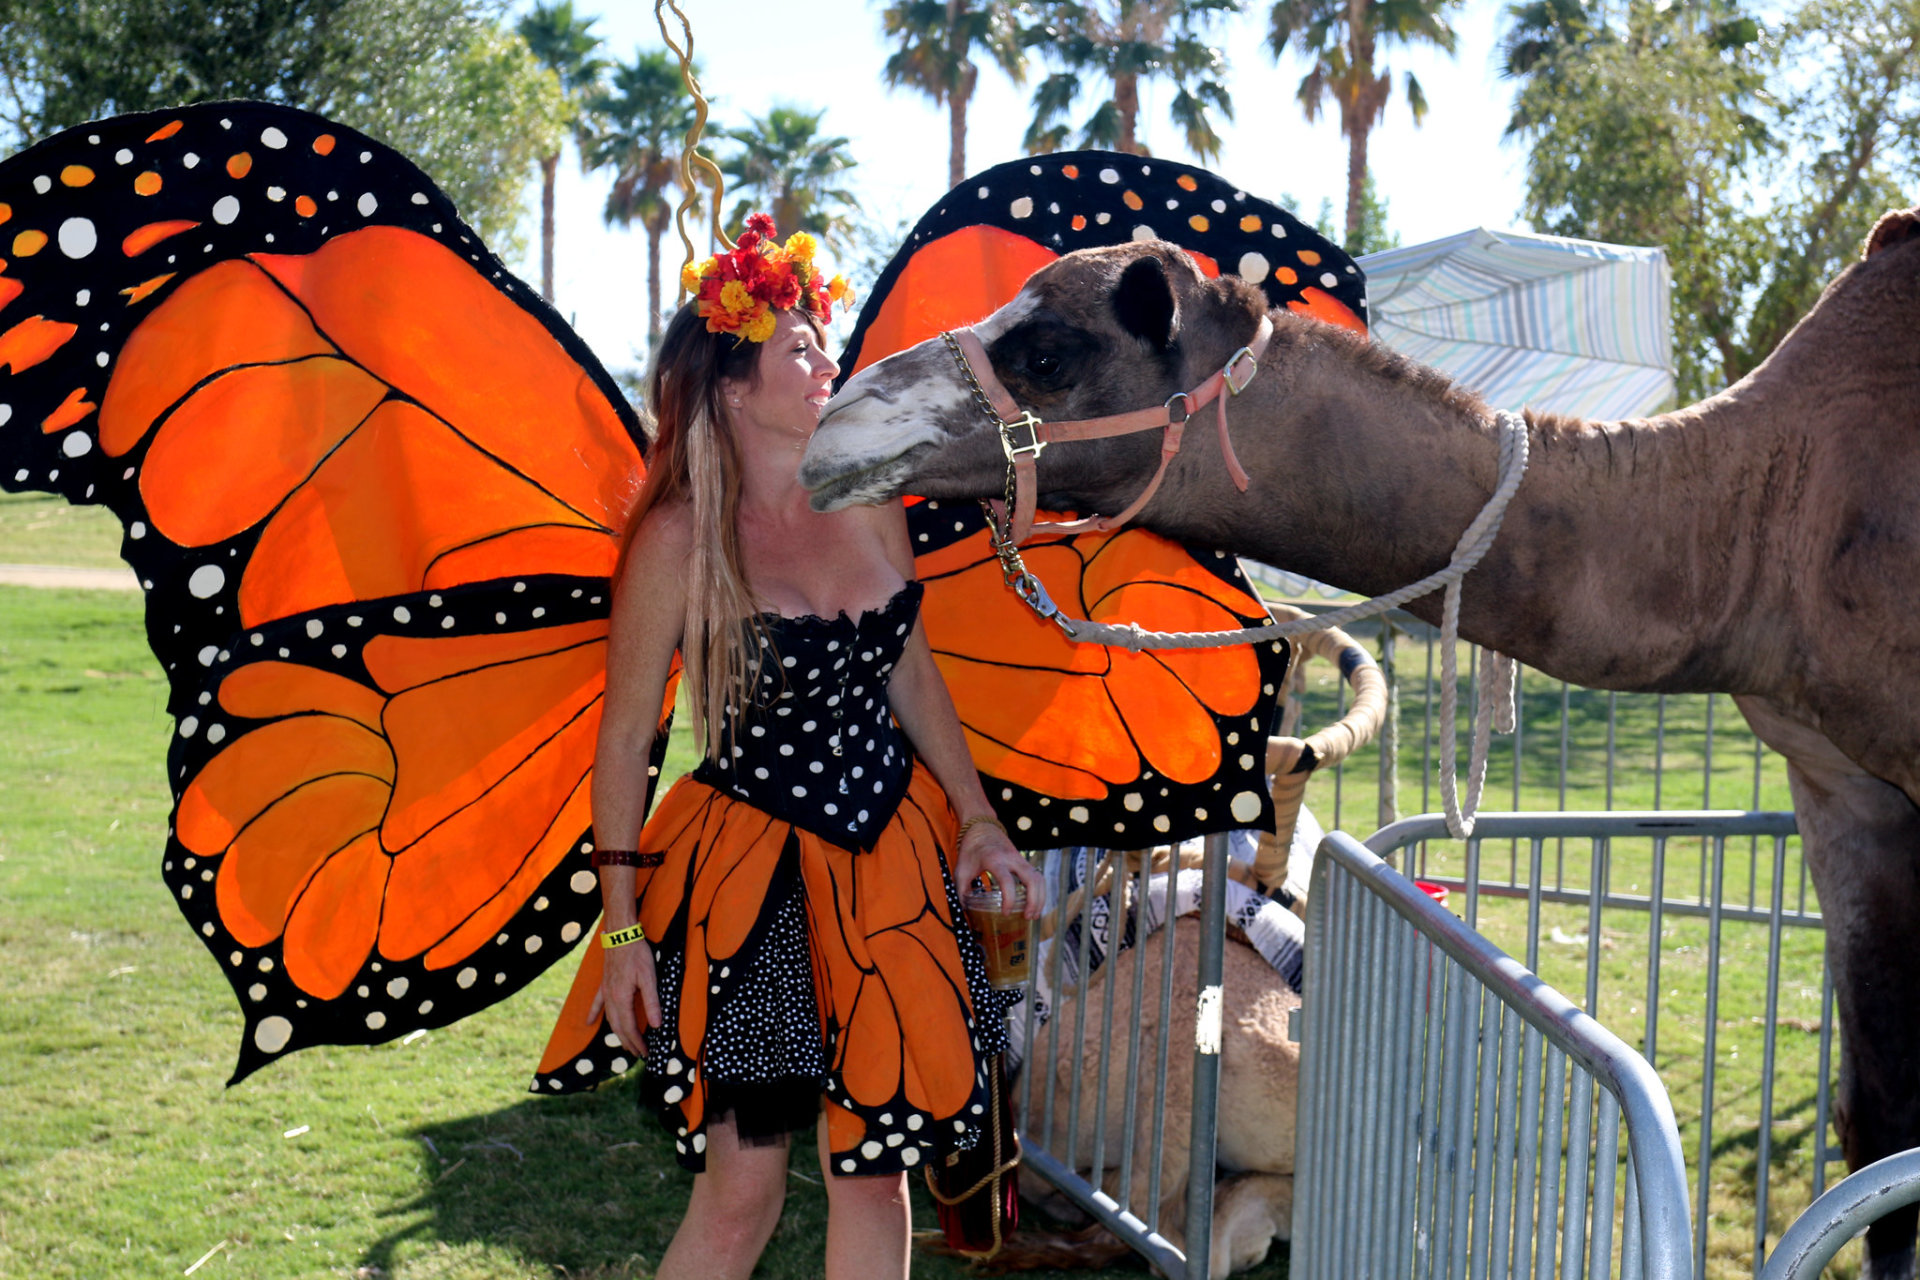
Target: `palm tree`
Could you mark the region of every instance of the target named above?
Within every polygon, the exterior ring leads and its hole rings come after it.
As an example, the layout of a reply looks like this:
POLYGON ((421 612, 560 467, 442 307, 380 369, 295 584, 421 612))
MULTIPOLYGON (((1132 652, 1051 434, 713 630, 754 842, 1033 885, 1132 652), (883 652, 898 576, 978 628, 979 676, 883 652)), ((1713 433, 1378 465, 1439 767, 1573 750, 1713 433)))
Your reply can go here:
POLYGON ((591 102, 590 115, 597 120, 597 128, 582 145, 582 163, 589 171, 612 166, 616 175, 603 212, 606 224, 630 227, 637 217, 648 238, 648 342, 657 343, 661 330, 660 245, 671 220, 675 202, 668 194, 679 186, 679 155, 697 112, 674 57, 663 50, 637 52, 633 61, 614 65, 609 89, 591 102))
POLYGON ((898 0, 882 11, 883 31, 900 46, 886 61, 882 76, 889 88, 911 87, 948 109, 950 130, 949 187, 956 187, 966 178, 965 149, 968 106, 977 83, 979 68, 970 56, 976 47, 983 50, 1018 84, 1024 83, 1025 57, 1018 18, 1025 5, 995 0, 898 0))
MULTIPOLYGON (((1331 97, 1338 105, 1342 132, 1349 140, 1348 196, 1346 215, 1346 240, 1357 244, 1365 238, 1363 201, 1369 132, 1382 120, 1392 89, 1391 69, 1376 70, 1376 52, 1382 43, 1432 44, 1452 54, 1458 39, 1447 17, 1463 0, 1276 0, 1271 9, 1267 44, 1276 61, 1291 42, 1310 61, 1310 69, 1297 88, 1297 98, 1309 123, 1317 121, 1325 99, 1331 97)), ((1423 120, 1428 104, 1417 78, 1410 71, 1404 76, 1405 95, 1416 126, 1423 120)))
MULTIPOLYGON (((603 42, 590 31, 597 19, 576 17, 571 0, 548 4, 541 0, 521 20, 516 28, 539 62, 557 75, 574 111, 572 123, 578 141, 586 125, 583 105, 597 92, 606 64, 594 55, 603 42)), ((555 236, 554 201, 559 150, 541 158, 542 188, 542 295, 550 304, 553 299, 554 243, 555 236)))
POLYGON ((803 229, 823 237, 834 237, 850 225, 858 204, 850 191, 831 185, 856 162, 848 152, 849 138, 821 136, 820 128, 825 110, 811 112, 792 106, 776 106, 763 117, 749 117, 749 125, 722 131, 741 148, 720 161, 720 168, 738 192, 755 198, 743 198, 729 216, 735 232, 755 206, 770 212, 782 235, 803 229))
POLYGON ((1238 11, 1238 0, 1050 0, 1037 6, 1039 19, 1022 37, 1028 45, 1039 45, 1057 69, 1038 86, 1033 98, 1034 116, 1024 140, 1029 151, 1054 151, 1065 145, 1071 127, 1058 121, 1082 94, 1084 77, 1093 76, 1110 82, 1112 94, 1097 105, 1079 131, 1079 144, 1146 155, 1137 135, 1141 81, 1159 76, 1171 80, 1176 88, 1170 111, 1190 150, 1204 161, 1218 159, 1221 142, 1208 116, 1211 109, 1232 120, 1232 102, 1224 83, 1225 59, 1221 49, 1206 42, 1207 32, 1218 15, 1238 11))

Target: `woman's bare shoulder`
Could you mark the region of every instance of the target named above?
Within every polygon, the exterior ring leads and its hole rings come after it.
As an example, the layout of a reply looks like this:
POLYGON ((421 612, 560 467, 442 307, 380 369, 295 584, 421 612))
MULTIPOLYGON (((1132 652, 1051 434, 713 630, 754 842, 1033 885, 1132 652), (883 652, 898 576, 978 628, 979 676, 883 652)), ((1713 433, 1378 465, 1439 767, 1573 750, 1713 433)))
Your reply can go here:
POLYGON ((693 523, 689 507, 683 503, 661 503, 647 512, 635 532, 625 564, 622 586, 642 582, 655 586, 663 582, 679 582, 684 578, 686 563, 694 544, 693 523))

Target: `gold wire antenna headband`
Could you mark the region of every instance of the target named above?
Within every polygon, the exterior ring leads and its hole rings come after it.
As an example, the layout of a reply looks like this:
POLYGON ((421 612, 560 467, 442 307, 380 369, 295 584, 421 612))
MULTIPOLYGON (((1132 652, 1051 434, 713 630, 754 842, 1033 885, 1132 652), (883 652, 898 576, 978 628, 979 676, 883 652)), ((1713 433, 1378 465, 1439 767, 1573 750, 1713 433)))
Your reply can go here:
MULTIPOLYGON (((679 165, 683 195, 675 211, 675 226, 686 252, 683 267, 693 265, 698 255, 686 225, 688 214, 698 208, 702 181, 712 189, 709 204, 710 237, 730 253, 737 246, 722 230, 721 217, 724 177, 716 164, 697 150, 711 111, 693 66, 693 35, 690 22, 676 0, 655 0, 655 16, 665 43, 677 57, 684 82, 695 103, 696 117, 688 132, 679 165), (668 10, 679 23, 680 37, 677 41, 667 18, 668 10)), ((689 293, 683 283, 678 294, 679 302, 684 303, 689 293)))

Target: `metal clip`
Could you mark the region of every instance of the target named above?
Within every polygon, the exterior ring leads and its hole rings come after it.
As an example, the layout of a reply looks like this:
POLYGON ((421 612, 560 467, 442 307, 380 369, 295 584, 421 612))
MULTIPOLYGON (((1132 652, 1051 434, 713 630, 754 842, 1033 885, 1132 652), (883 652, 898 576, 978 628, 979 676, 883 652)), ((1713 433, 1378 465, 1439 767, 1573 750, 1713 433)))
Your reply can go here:
POLYGON ((1076 630, 1067 616, 1055 605, 1043 584, 1029 570, 1009 579, 1009 584, 1024 603, 1044 620, 1054 621, 1070 639, 1076 635, 1076 630))
POLYGON ((1167 399, 1165 406, 1168 416, 1170 426, 1181 426, 1190 418, 1192 411, 1192 401, 1190 395, 1185 392, 1178 392, 1167 399), (1174 401, 1182 402, 1178 417, 1175 418, 1174 401))
POLYGON ((1028 411, 1020 418, 1011 422, 1003 421, 999 425, 1004 454, 1010 463, 1019 455, 1028 454, 1037 459, 1047 445, 1038 435, 1038 429, 1044 422, 1028 411), (1023 427, 1027 429, 1030 437, 1026 444, 1016 443, 1012 432, 1023 427))
POLYGON ((1258 362, 1248 346, 1242 346, 1224 366, 1223 372, 1225 384, 1230 394, 1237 397, 1251 381, 1258 371, 1258 362), (1248 366, 1245 375, 1236 382, 1236 369, 1244 360, 1248 366))

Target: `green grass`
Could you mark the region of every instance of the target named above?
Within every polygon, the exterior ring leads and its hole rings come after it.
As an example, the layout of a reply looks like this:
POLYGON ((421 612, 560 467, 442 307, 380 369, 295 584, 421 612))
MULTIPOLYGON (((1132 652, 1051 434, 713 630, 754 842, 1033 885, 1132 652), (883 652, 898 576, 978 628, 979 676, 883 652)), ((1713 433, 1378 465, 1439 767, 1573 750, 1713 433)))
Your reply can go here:
POLYGON ((52 495, 0 493, 0 564, 40 564, 90 568, 117 568, 123 564, 118 553, 122 533, 116 517, 103 507, 76 507, 52 495))

